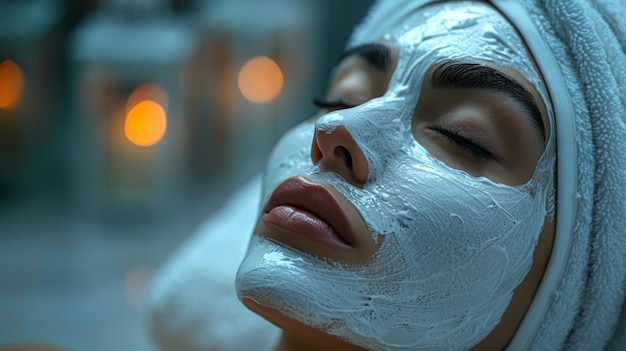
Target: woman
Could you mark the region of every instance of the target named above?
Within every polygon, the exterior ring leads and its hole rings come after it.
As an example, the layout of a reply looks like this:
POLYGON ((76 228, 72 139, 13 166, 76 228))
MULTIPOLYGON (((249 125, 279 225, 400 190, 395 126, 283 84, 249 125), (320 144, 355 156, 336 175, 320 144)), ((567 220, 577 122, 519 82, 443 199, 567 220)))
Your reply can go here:
POLYGON ((625 174, 624 125, 626 98, 623 90, 626 68, 622 41, 626 39, 623 13, 616 2, 480 2, 380 1, 356 30, 346 53, 335 71, 319 117, 292 130, 278 143, 266 171, 262 196, 264 204, 245 258, 237 274, 237 292, 244 305, 283 330, 276 350, 333 349, 463 350, 470 349, 597 349, 626 347, 623 309, 625 282, 625 174))

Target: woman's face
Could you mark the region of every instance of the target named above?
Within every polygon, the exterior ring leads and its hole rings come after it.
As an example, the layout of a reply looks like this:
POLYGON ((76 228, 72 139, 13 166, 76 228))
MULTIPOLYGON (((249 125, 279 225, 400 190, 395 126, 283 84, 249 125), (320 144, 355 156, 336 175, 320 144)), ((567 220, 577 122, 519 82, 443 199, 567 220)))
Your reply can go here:
POLYGON ((545 220, 551 210, 554 151, 547 94, 521 39, 501 14, 484 4, 455 2, 430 6, 416 11, 384 36, 349 49, 335 70, 320 116, 293 129, 276 145, 265 174, 263 208, 246 257, 237 275, 237 290, 241 299, 253 303, 257 312, 278 311, 286 317, 358 345, 372 349, 469 348, 485 338, 499 322, 513 295, 532 265, 533 252, 545 220))

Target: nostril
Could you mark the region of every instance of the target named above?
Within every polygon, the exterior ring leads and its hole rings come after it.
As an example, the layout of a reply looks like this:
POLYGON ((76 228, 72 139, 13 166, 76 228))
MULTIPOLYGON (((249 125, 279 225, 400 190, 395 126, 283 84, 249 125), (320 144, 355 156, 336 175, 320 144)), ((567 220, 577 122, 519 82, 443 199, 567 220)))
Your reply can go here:
POLYGON ((320 171, 325 172, 333 172, 339 175, 353 185, 362 188, 368 177, 368 168, 367 161, 363 153, 350 134, 344 126, 339 126, 329 134, 317 128, 313 137, 310 154, 311 159, 314 165, 318 166, 320 171))
POLYGON ((336 146, 334 150, 334 154, 341 159, 342 159, 346 166, 351 170, 353 166, 353 162, 352 157, 349 151, 346 147, 342 146, 336 146))

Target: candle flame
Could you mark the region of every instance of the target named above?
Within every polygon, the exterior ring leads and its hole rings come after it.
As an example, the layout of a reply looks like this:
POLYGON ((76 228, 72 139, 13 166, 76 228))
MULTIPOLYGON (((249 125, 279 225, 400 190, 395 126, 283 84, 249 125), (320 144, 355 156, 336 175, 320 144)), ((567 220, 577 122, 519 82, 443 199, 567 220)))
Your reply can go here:
POLYGON ((161 140, 165 133, 167 125, 166 113, 162 106, 156 102, 151 100, 143 100, 130 109, 126 116, 124 127, 126 137, 135 144, 141 146, 150 146, 157 143, 161 140))
POLYGON ((159 142, 163 137, 167 127, 166 110, 168 106, 168 95, 156 84, 145 83, 135 88, 128 98, 126 105, 126 117, 124 125, 125 134, 128 139, 135 144, 141 146, 151 146, 159 142))

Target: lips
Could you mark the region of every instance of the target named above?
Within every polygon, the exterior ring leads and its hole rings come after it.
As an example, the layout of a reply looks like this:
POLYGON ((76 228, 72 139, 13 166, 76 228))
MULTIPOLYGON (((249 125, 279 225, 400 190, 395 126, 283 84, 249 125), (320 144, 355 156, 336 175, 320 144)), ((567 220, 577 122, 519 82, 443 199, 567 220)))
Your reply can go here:
POLYGON ((351 248, 355 243, 355 238, 349 218, 339 199, 327 188, 321 185, 310 182, 302 177, 294 177, 286 180, 275 189, 263 210, 262 221, 274 230, 285 234, 312 240, 325 245, 343 248, 351 248))

